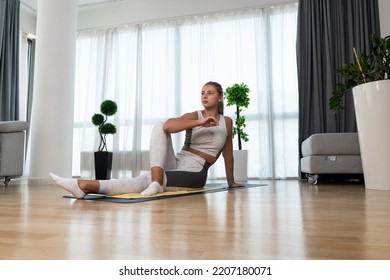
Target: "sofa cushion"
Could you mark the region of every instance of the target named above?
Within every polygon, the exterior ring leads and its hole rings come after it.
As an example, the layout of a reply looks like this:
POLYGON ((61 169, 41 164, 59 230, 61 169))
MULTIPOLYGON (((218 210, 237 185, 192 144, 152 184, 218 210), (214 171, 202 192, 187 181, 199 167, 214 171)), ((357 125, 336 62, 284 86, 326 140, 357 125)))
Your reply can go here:
POLYGON ((302 156, 319 155, 360 155, 360 150, 359 146, 358 133, 322 133, 318 134, 313 134, 302 143, 302 156))

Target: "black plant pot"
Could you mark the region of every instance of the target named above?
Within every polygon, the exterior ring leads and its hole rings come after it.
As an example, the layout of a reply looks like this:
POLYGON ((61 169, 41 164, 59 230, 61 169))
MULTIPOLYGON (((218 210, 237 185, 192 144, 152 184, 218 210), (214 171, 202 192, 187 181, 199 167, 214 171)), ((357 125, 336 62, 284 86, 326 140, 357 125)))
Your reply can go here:
POLYGON ((107 180, 111 179, 112 162, 113 154, 112 152, 103 151, 99 152, 99 151, 94 153, 95 169, 95 179, 98 180, 107 180))

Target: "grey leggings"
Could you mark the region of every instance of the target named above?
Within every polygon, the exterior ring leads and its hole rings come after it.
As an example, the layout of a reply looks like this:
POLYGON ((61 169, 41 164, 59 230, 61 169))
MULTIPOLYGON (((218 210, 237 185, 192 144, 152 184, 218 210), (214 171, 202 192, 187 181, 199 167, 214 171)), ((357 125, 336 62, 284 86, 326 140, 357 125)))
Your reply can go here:
POLYGON ((197 188, 204 187, 206 183, 207 179, 208 171, 207 173, 208 167, 204 166, 204 167, 201 171, 197 172, 193 172, 178 170, 171 170, 165 171, 165 173, 167 177, 167 186, 182 187, 197 188))
POLYGON ((150 144, 150 167, 160 167, 164 169, 167 177, 167 186, 199 188, 205 186, 207 180, 208 170, 210 166, 204 159, 196 155, 186 151, 181 151, 175 155, 172 144, 171 135, 164 132, 163 129, 163 123, 157 123, 153 128, 150 144))

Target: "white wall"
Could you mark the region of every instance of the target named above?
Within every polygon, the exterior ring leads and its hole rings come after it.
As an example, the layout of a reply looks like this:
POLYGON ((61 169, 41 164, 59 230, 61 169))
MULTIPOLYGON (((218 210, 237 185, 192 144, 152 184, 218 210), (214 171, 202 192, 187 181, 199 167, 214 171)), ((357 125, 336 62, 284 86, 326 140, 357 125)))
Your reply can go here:
MULTIPOLYGON (((126 0, 109 4, 104 4, 79 8, 78 21, 78 30, 101 28, 108 26, 115 26, 142 22, 167 18, 173 18, 219 11, 223 11, 240 8, 258 7, 295 1, 281 0, 200 0, 196 1, 190 0, 126 0)), ((21 17, 20 26, 21 30, 32 34, 36 34, 36 12, 21 3, 21 17)), ((390 35, 390 18, 388 15, 390 11, 390 0, 378 0, 379 4, 381 32, 382 36, 390 35)))
POLYGON ((100 28, 110 26, 118 26, 128 24, 140 23, 148 21, 163 19, 174 18, 192 15, 203 14, 213 12, 224 11, 241 8, 269 6, 284 3, 293 3, 299 0, 196 0, 198 1, 190 0, 127 0, 125 1, 117 2, 110 4, 104 4, 79 8, 78 27, 79 30, 100 28))
MULTIPOLYGON (((196 0, 126 0, 122 1, 107 4, 102 4, 80 7, 78 15, 78 30, 105 28, 103 27, 119 26, 127 24, 133 24, 162 19, 166 19, 215 12, 242 8, 259 7, 274 5, 285 3, 293 3, 299 0, 196 0)), ((36 12, 22 3, 21 6, 21 30, 32 34, 36 34, 36 12)))
POLYGON ((30 8, 25 5, 21 4, 20 7, 20 30, 27 33, 36 34, 36 12, 30 8))

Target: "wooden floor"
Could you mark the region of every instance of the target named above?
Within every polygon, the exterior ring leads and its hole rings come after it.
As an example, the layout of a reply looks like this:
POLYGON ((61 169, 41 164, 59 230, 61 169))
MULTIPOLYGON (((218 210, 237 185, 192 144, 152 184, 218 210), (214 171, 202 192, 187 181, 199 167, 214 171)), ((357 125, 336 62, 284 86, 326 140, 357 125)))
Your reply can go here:
POLYGON ((295 180, 263 181, 267 186, 131 204, 125 204, 67 199, 62 197, 66 193, 55 186, 28 186, 21 180, 15 180, 6 187, 0 186, 0 259, 20 260, 25 259, 88 260, 110 259, 114 260, 123 259, 211 260, 232 259, 302 260, 311 259, 390 259, 390 191, 370 191, 358 184, 326 184, 310 185, 305 182, 295 180))

